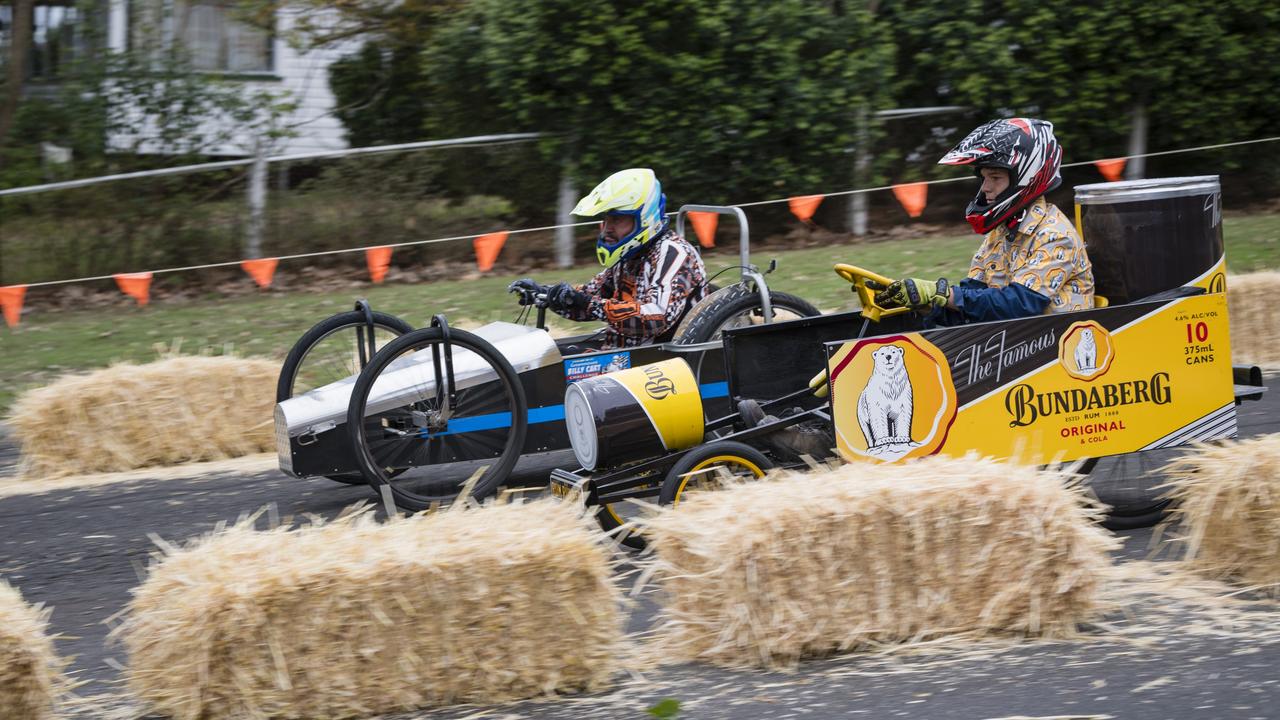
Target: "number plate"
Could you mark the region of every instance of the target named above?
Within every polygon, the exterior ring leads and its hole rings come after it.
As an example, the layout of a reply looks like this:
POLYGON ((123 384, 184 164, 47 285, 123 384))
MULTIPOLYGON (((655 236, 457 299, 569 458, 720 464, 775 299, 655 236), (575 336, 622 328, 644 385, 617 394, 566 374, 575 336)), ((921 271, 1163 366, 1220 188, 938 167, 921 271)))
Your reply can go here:
POLYGON ((552 471, 549 488, 554 497, 568 498, 583 493, 588 479, 566 471, 557 469, 552 471))

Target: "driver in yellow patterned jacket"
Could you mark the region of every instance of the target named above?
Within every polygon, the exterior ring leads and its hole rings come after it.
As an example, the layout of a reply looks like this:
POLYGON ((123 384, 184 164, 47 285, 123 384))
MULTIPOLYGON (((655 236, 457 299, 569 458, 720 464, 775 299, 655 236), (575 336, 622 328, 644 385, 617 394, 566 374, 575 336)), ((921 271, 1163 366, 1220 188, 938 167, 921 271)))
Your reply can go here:
POLYGON ((940 164, 971 166, 982 181, 977 197, 966 208, 966 217, 975 231, 986 235, 974 257, 967 278, 953 287, 944 278, 935 282, 908 278, 880 288, 875 301, 885 307, 907 306, 932 312, 930 319, 941 324, 995 320, 1091 309, 1094 302, 1094 283, 1089 258, 1078 232, 1064 213, 1044 199, 1043 194, 1061 184, 1060 167, 1062 151, 1053 134, 1053 124, 1042 120, 1015 118, 988 122, 975 130, 941 159, 940 164))
POLYGON ((571 214, 601 219, 596 256, 605 269, 580 288, 565 282, 545 287, 526 277, 511 284, 509 291, 521 293, 522 305, 541 295, 547 307, 568 319, 582 321, 601 320, 607 323, 603 349, 650 344, 670 339, 683 316, 702 298, 706 287, 705 269, 698 251, 671 227, 665 215, 665 197, 652 169, 636 168, 619 171, 602 182, 577 204, 571 214))

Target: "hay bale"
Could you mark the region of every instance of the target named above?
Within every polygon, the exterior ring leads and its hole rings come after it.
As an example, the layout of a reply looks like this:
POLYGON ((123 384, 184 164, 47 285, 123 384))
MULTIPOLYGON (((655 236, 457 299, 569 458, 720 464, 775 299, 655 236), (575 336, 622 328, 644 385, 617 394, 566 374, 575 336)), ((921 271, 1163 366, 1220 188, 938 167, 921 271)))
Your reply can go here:
POLYGON ((52 717, 54 701, 65 686, 65 680, 61 674, 62 662, 55 654, 52 641, 47 632, 48 611, 27 604, 18 591, 0 579, 0 717, 36 720, 52 717))
POLYGON ((660 653, 674 659, 700 659, 728 665, 787 665, 807 656, 963 633, 1066 636, 1101 612, 1100 589, 1116 540, 1094 524, 1099 513, 1081 489, 1064 474, 983 460, 934 457, 899 465, 848 464, 833 470, 775 476, 773 480, 736 486, 726 491, 693 496, 650 521, 649 534, 656 552, 655 575, 668 601, 662 609, 669 629, 655 641, 660 653))
POLYGON ((1229 277, 1227 285, 1232 360, 1237 363, 1246 363, 1275 368, 1280 366, 1280 314, 1276 313, 1271 299, 1276 283, 1280 282, 1280 272, 1260 272, 1229 277))
POLYGON ((275 449, 272 418, 278 364, 271 361, 230 357, 187 356, 170 358, 144 365, 120 364, 83 375, 65 376, 45 387, 29 391, 17 399, 8 422, 21 447, 23 477, 54 477, 72 474, 121 471, 144 467, 229 458, 275 449))
POLYGON ((578 510, 561 503, 541 501, 524 505, 493 505, 477 510, 442 512, 379 525, 367 515, 294 531, 256 531, 245 522, 169 554, 134 593, 125 623, 112 633, 122 639, 130 657, 126 677, 134 693, 174 720, 254 717, 319 719, 358 716, 454 703, 505 701, 548 693, 599 688, 609 681, 623 634, 620 594, 611 579, 611 556, 598 531, 578 510))
POLYGON ((1169 495, 1174 501, 1171 523, 1176 523, 1180 541, 1186 544, 1184 559, 1189 566, 1209 576, 1258 588, 1264 594, 1280 597, 1280 434, 1271 434, 1240 441, 1199 448, 1171 463, 1165 470, 1169 478, 1169 495))

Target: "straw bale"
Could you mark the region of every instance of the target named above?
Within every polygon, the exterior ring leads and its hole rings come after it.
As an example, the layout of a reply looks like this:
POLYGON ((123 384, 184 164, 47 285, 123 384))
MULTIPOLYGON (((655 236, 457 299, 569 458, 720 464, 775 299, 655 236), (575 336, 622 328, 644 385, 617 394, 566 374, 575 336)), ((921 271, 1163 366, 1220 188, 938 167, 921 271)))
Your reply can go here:
POLYGON ((48 611, 26 603, 18 591, 0 579, 0 717, 30 720, 42 720, 53 716, 53 704, 65 686, 65 680, 61 674, 63 662, 55 655, 52 641, 47 632, 48 611))
POLYGON ((52 477, 94 472, 112 472, 152 466, 221 459, 274 450, 272 415, 278 364, 267 360, 230 357, 179 356, 144 365, 120 364, 87 374, 64 376, 47 386, 26 392, 15 402, 9 422, 22 451, 21 476, 25 477, 52 477))
POLYGON ((1171 522, 1176 523, 1175 531, 1185 546, 1184 560, 1193 568, 1215 578, 1244 584, 1270 596, 1280 597, 1280 434, 1270 434, 1239 441, 1200 447, 1170 464, 1165 471, 1169 478, 1169 495, 1174 501, 1171 522))
POLYGON ((1280 367, 1280 313, 1275 312, 1271 297, 1277 282, 1280 282, 1280 272, 1268 271, 1235 276, 1228 280, 1227 289, 1232 357, 1236 363, 1247 363, 1274 368, 1280 367))
POLYGON ((602 688, 613 672, 624 640, 620 592, 611 579, 613 556, 580 508, 544 500, 526 504, 492 504, 480 509, 457 509, 377 524, 368 513, 298 530, 255 531, 247 520, 169 553, 135 592, 124 623, 113 631, 128 651, 127 679, 134 694, 175 720, 233 718, 342 718, 464 702, 499 702, 545 694, 602 688))
POLYGON ((700 659, 727 665, 786 666, 804 657, 960 634, 1064 637, 1103 612, 1100 592, 1116 539, 1095 525, 1099 510, 1068 474, 985 460, 932 457, 895 466, 859 463, 803 474, 777 473, 771 480, 693 496, 648 521, 648 534, 657 555, 652 570, 666 602, 662 611, 667 625, 651 646, 674 660, 700 659))

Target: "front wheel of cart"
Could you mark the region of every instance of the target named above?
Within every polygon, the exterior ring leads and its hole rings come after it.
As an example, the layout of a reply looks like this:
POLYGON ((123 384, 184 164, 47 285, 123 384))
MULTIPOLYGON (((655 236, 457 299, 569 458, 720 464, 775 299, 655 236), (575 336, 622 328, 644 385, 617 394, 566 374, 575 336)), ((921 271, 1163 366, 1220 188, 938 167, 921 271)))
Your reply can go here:
POLYGON ((471 497, 481 499, 491 495, 512 471, 524 444, 527 425, 527 403, 519 378, 509 362, 487 340, 466 331, 433 327, 417 330, 395 339, 377 353, 360 375, 352 391, 347 418, 348 431, 361 473, 377 493, 386 486, 397 506, 414 512, 452 501, 469 481, 471 497))
POLYGON ((659 504, 677 507, 690 493, 722 489, 734 483, 761 479, 775 464, 760 451, 746 444, 734 441, 721 441, 698 446, 684 455, 667 473, 663 481, 659 496, 659 504))

